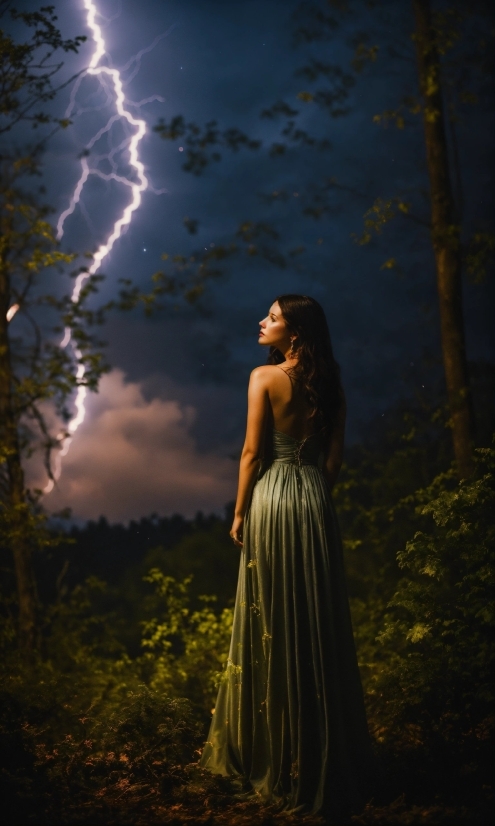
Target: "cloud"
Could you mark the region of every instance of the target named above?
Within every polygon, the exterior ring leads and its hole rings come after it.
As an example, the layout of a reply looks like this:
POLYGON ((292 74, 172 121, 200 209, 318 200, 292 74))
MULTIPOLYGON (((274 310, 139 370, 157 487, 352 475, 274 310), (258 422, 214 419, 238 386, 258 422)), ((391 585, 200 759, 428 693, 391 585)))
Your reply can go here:
MULTIPOLYGON (((94 519, 104 514, 111 521, 126 521, 156 512, 161 516, 177 512, 190 516, 199 511, 220 511, 224 504, 235 497, 236 465, 231 459, 214 454, 199 452, 189 430, 197 415, 194 407, 181 405, 178 401, 159 398, 146 399, 139 383, 126 382, 123 371, 114 370, 101 380, 99 394, 89 394, 85 421, 78 430, 63 464, 62 474, 56 489, 44 498, 45 508, 53 512, 69 505, 75 518, 94 519)), ((31 478, 31 486, 36 485, 36 479, 31 478)))

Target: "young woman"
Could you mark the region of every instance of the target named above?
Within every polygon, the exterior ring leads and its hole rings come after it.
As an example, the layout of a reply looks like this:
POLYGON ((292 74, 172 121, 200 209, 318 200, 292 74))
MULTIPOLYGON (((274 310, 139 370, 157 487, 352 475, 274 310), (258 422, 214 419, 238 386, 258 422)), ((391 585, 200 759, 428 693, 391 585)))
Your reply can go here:
POLYGON ((238 491, 231 537, 242 551, 229 658, 200 764, 213 772, 237 778, 268 803, 278 802, 287 808, 345 818, 363 807, 371 762, 371 750, 346 592, 340 535, 330 493, 342 464, 346 406, 324 312, 316 300, 302 295, 284 295, 277 298, 260 324, 259 343, 270 348, 269 363, 252 371, 249 386, 247 432, 241 459, 238 491))

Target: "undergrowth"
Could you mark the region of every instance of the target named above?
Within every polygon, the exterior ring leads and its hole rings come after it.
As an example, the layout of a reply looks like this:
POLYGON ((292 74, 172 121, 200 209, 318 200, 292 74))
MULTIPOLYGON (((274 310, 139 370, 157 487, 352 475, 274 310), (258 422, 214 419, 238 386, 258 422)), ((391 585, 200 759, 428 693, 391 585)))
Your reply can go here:
MULTIPOLYGON (((43 611, 41 648, 27 659, 18 654, 11 603, 6 599, 1 632, 0 711, 1 756, 0 791, 4 821, 13 826, 71 824, 298 823, 302 818, 264 806, 255 798, 240 799, 228 781, 201 770, 197 764, 223 664, 227 658, 232 609, 216 609, 214 597, 191 600, 190 577, 179 581, 154 567, 146 576, 151 614, 141 622, 142 651, 131 657, 118 631, 124 619, 108 606, 106 585, 93 577, 43 611)), ((442 473, 429 485, 403 498, 389 510, 389 519, 413 525, 408 538, 397 550, 398 579, 389 595, 389 573, 381 593, 375 584, 367 600, 360 595, 351 601, 371 730, 382 769, 382 781, 366 810, 352 821, 356 824, 481 824, 490 820, 493 727, 495 492, 495 450, 477 450, 477 473, 471 480, 458 484, 451 472, 442 473)), ((317 817, 303 822, 321 823, 317 817)))

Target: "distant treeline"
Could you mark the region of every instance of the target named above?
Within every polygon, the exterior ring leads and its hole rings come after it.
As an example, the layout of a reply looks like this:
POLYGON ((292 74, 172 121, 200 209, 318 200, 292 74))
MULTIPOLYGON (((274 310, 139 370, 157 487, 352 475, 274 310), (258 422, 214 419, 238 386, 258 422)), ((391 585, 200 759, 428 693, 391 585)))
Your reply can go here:
POLYGON ((225 527, 232 510, 232 504, 225 509, 229 516, 224 518, 214 514, 206 515, 199 511, 192 520, 178 514, 167 517, 160 517, 155 514, 136 520, 131 520, 128 525, 112 524, 102 515, 97 521, 89 521, 84 527, 74 526, 69 530, 68 535, 73 544, 68 544, 63 546, 67 561, 66 572, 63 578, 64 585, 75 584, 90 575, 99 576, 110 584, 117 584, 124 569, 141 565, 150 551, 158 549, 169 551, 190 537, 205 533, 215 533, 225 527))

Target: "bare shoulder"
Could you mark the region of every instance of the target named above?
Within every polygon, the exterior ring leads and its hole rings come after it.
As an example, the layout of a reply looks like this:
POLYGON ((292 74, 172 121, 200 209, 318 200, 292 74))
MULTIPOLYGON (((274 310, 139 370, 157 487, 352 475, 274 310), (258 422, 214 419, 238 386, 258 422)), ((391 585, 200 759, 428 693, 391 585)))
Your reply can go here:
POLYGON ((262 365, 252 370, 250 377, 250 385, 253 386, 266 389, 270 387, 276 379, 277 375, 281 371, 274 365, 262 365))
POLYGON ((251 379, 257 381, 261 381, 261 382, 269 380, 273 377, 278 370, 277 366, 271 365, 261 365, 252 370, 251 375, 251 379))

